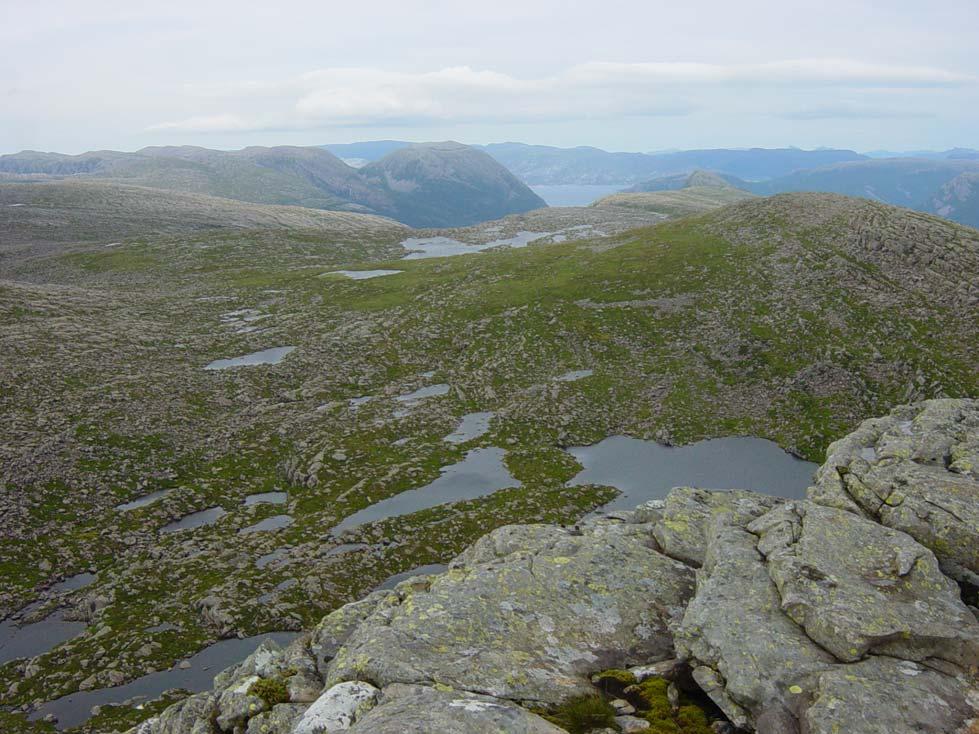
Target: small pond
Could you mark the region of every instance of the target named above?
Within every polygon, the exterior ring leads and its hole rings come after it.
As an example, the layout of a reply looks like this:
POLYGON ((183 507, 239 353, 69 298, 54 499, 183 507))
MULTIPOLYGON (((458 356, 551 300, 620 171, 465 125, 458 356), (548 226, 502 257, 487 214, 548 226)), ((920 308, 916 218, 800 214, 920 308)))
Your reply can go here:
POLYGON ((555 233, 549 232, 542 232, 520 231, 511 237, 498 239, 480 244, 471 244, 443 236, 439 236, 424 238, 407 238, 401 242, 402 247, 409 251, 402 259, 408 260, 455 256, 475 253, 492 248, 501 247, 522 248, 534 241, 548 237, 555 233))
POLYGON ((293 346, 285 346, 272 348, 233 358, 214 360, 203 368, 207 370, 220 370, 244 366, 269 365, 278 364, 290 353, 297 348, 293 346))
POLYGON ((287 514, 280 514, 262 520, 252 525, 242 528, 238 532, 241 534, 247 534, 257 532, 273 531, 287 527, 293 524, 294 518, 287 514))
POLYGON ((56 583, 50 587, 50 591, 54 593, 62 593, 79 589, 89 585, 96 580, 96 575, 88 572, 76 574, 56 583))
POLYGON ((284 504, 288 498, 288 493, 280 491, 272 491, 268 492, 258 493, 246 496, 244 500, 244 506, 250 506, 266 503, 271 504, 284 504))
POLYGON ((445 441, 456 444, 465 442, 480 437, 489 431, 491 421, 495 414, 492 412, 476 412, 465 415, 454 432, 445 437, 445 441))
POLYGON ((322 274, 325 276, 339 276, 354 280, 362 280, 402 273, 402 270, 382 269, 376 269, 374 270, 345 270, 333 271, 322 274))
POLYGON ((562 382, 573 382, 593 375, 593 370, 589 369, 572 371, 559 376, 554 380, 562 382))
POLYGON ((125 512, 140 508, 151 504, 164 497, 172 491, 171 489, 161 489, 127 502, 120 504, 114 508, 118 511, 125 512))
POLYGON ((606 510, 631 509, 648 500, 664 498, 673 487, 690 486, 711 489, 747 489, 788 498, 803 498, 818 465, 793 457, 771 441, 750 437, 733 437, 705 440, 687 446, 671 447, 655 442, 623 436, 613 436, 590 446, 574 447, 567 449, 585 468, 568 483, 572 485, 592 484, 614 486, 622 493, 601 509, 606 510))
POLYGON ((227 513, 221 506, 216 506, 204 510, 188 514, 168 524, 161 528, 161 532, 168 533, 197 528, 206 525, 212 524, 216 522, 227 513))
POLYGON ((29 658, 47 652, 62 643, 72 639, 85 630, 87 625, 81 622, 63 620, 62 613, 59 609, 40 621, 20 626, 16 624, 14 619, 7 619, 0 623, 0 665, 18 658, 29 658))
POLYGON ((424 487, 405 491, 363 509, 344 519, 333 529, 335 533, 367 523, 392 517, 406 515, 443 504, 482 497, 504 488, 521 486, 520 482, 511 475, 504 462, 505 450, 495 447, 470 450, 463 460, 455 464, 442 468, 440 477, 424 487))
POLYGON ((91 717, 91 708, 97 705, 118 704, 136 697, 147 700, 155 699, 168 689, 179 688, 197 692, 212 688, 214 675, 229 667, 240 662, 254 651, 264 640, 272 640, 281 645, 286 645, 297 637, 297 632, 274 632, 243 639, 230 639, 219 641, 187 659, 191 667, 184 669, 177 667, 143 676, 125 685, 103 689, 77 692, 44 704, 30 715, 30 720, 35 721, 49 714, 57 716, 59 730, 79 726, 91 717))
POLYGON ((396 400, 400 402, 414 402, 431 397, 441 396, 447 394, 451 387, 447 384, 437 384, 420 388, 410 393, 397 396, 396 400))

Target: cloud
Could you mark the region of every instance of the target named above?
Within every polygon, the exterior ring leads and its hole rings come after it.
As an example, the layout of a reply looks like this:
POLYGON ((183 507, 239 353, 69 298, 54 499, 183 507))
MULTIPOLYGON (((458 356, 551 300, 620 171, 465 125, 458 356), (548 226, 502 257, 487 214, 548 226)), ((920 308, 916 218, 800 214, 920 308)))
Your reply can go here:
POLYGON ((851 119, 855 120, 864 119, 868 120, 883 119, 915 119, 932 118, 936 116, 934 112, 919 108, 915 109, 878 107, 861 104, 845 104, 830 104, 799 108, 779 115, 785 119, 802 121, 809 120, 851 119))
POLYGON ((207 116, 197 116, 177 121, 163 122, 149 126, 146 130, 153 131, 211 132, 240 131, 255 129, 253 123, 247 122, 239 116, 232 114, 219 114, 207 116))
MULTIPOLYGON (((241 81, 225 85, 191 86, 186 91, 201 104, 220 105, 224 110, 179 121, 159 123, 148 129, 167 131, 307 130, 334 127, 400 126, 471 123, 517 123, 568 120, 684 116, 740 90, 769 89, 776 91, 828 88, 845 90, 946 88, 975 84, 976 77, 931 67, 882 65, 842 59, 800 59, 758 64, 710 64, 691 62, 616 63, 590 62, 573 66, 553 75, 524 79, 500 72, 460 66, 424 72, 393 71, 367 67, 327 68, 280 81, 241 81)), ((815 107, 784 115, 794 119, 875 116, 869 107, 863 113, 815 107)))

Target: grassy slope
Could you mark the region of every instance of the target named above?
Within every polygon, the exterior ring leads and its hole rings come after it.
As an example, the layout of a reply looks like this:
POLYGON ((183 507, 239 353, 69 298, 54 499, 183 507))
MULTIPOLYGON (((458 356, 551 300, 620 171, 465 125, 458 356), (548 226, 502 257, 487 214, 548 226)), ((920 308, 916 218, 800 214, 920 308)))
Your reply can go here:
POLYGON ((9 335, 0 388, 5 447, 4 534, 0 554, 7 606, 30 598, 45 558, 64 574, 95 565, 101 576, 93 591, 111 600, 88 635, 39 659, 38 673, 26 681, 13 665, 0 669, 0 690, 16 682, 13 704, 69 691, 91 672, 79 666, 103 649, 100 667, 135 676, 149 664, 166 665, 215 635, 193 604, 205 595, 217 596, 243 633, 307 623, 391 573, 445 558, 491 527, 514 520, 568 520, 598 502, 607 490, 563 488, 577 466, 558 446, 590 442, 616 431, 683 442, 713 435, 748 434, 768 437, 813 459, 858 421, 908 399, 979 393, 974 356, 979 343, 975 285, 979 271, 979 233, 935 218, 842 197, 794 195, 754 201, 608 238, 439 260, 389 261, 392 239, 345 245, 342 237, 287 240, 221 236, 128 242, 115 252, 94 249, 31 264, 30 278, 58 281, 60 286, 3 285, 0 289, 0 333, 9 335), (437 509, 358 530, 350 539, 370 543, 370 550, 325 559, 324 529, 369 503, 430 481, 471 447, 506 446, 508 466, 524 486, 458 507, 437 509), (245 493, 288 487, 296 524, 278 533, 237 536, 237 529, 282 510, 271 506, 239 507, 245 493), (300 348, 278 367, 210 374, 200 369, 210 359, 291 343, 300 348), (176 516, 216 503, 230 511, 220 523, 183 537, 159 538, 155 530, 176 516), (489 434, 464 447, 442 443, 464 412, 493 409, 498 415, 489 434), (399 418, 393 397, 430 382, 448 382, 453 391, 399 418), (320 278, 322 271, 359 262, 405 270, 401 275, 356 282, 320 278), (220 313, 253 306, 269 314, 262 333, 235 334, 220 325, 220 313), (164 485, 177 488, 165 501, 123 517, 110 506, 164 485), (259 571, 249 561, 285 542, 293 547, 291 564, 259 571), (255 604, 254 597, 292 576, 302 580, 272 604, 255 604), (596 374, 576 383, 553 383, 555 375, 588 367, 596 374), (148 635, 141 627, 174 620, 182 630, 148 635), (345 400, 362 395, 378 397, 354 411, 345 400), (160 644, 146 655, 136 652, 148 638, 160 644))

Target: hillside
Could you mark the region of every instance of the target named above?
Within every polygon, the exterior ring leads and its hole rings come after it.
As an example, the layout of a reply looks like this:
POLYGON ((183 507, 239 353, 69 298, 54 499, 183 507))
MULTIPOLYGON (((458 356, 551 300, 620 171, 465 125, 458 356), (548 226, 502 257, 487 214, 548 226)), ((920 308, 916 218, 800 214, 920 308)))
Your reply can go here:
POLYGON ((62 243, 91 241, 104 243, 125 238, 221 230, 252 229, 327 231, 352 236, 388 235, 407 229, 393 221, 371 215, 324 211, 294 206, 278 206, 247 203, 231 199, 90 180, 57 181, 33 183, 0 183, 0 238, 4 249, 12 245, 35 245, 51 242, 62 243))
MULTIPOLYGON (((54 608, 81 627, 73 639, 0 666, 0 686, 12 711, 0 712, 4 731, 31 732, 23 716, 32 706, 81 689, 106 696, 93 718, 91 697, 74 709, 81 732, 118 731, 167 706, 172 695, 134 709, 127 688, 113 701, 112 687, 170 667, 219 640, 307 628, 397 574, 446 562, 483 534, 510 523, 569 523, 636 486, 615 477, 591 479, 588 453, 612 436, 642 451, 709 451, 709 437, 740 437, 713 458, 720 488, 742 480, 731 466, 777 462, 777 476, 807 467, 760 438, 814 461, 859 422, 907 401, 979 393, 979 232, 942 219, 865 200, 818 193, 748 200, 703 214, 604 235, 607 220, 651 216, 637 210, 595 208, 540 212, 482 225, 480 243, 515 236, 537 219, 554 229, 530 246, 448 258, 401 259, 403 230, 353 237, 340 230, 292 236, 220 231, 127 238, 119 246, 85 245, 32 258, 0 260, 0 502, 0 607, 8 613, 34 601, 26 616, 35 622, 54 608), (249 355, 266 361, 255 366, 227 367, 227 361, 249 355), (378 277, 352 280, 336 272, 359 270, 378 277)), ((470 242, 472 229, 437 233, 470 242)))
POLYGON ((479 212, 490 211, 488 219, 541 207, 545 204, 491 159, 473 150, 467 156, 458 144, 425 145, 415 155, 402 151, 391 154, 392 160, 379 161, 372 175, 351 167, 323 148, 286 146, 268 148, 252 147, 237 151, 220 151, 190 146, 145 148, 132 154, 100 150, 75 156, 27 151, 0 157, 0 175, 97 178, 126 184, 221 197, 262 204, 293 205, 329 210, 354 211, 389 216, 409 224, 421 221, 433 226, 459 226, 478 221, 479 212), (387 168, 401 176, 394 187, 377 173, 387 168), (405 167, 405 156, 413 155, 426 164, 405 167), (477 202, 471 212, 465 205, 471 196, 477 202), (440 207, 442 197, 454 202, 452 207, 440 207))
POLYGON ((957 159, 891 159, 850 162, 798 172, 768 181, 750 184, 749 188, 755 193, 763 195, 796 191, 821 191, 868 198, 898 206, 903 206, 931 213, 940 213, 943 208, 952 220, 969 223, 968 214, 960 215, 961 210, 953 206, 947 209, 949 202, 943 200, 950 194, 942 191, 958 176, 967 173, 979 173, 979 162, 967 158, 957 159))

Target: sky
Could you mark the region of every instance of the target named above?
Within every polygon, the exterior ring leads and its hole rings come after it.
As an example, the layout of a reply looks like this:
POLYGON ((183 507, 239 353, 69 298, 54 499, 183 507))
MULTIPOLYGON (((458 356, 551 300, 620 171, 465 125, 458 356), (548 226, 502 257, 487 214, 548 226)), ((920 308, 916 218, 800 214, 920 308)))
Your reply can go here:
POLYGON ((198 145, 217 148, 286 144, 310 145, 391 138, 414 141, 453 139, 468 143, 515 141, 562 146, 591 145, 611 150, 642 151, 714 147, 844 147, 862 151, 979 147, 979 1, 965 0, 925 3, 918 0, 655 0, 584 2, 537 0, 479 2, 286 0, 260 4, 226 0, 110 1, 104 0, 0 0, 0 154, 26 149, 76 153, 96 149, 134 150, 147 145, 198 145))

